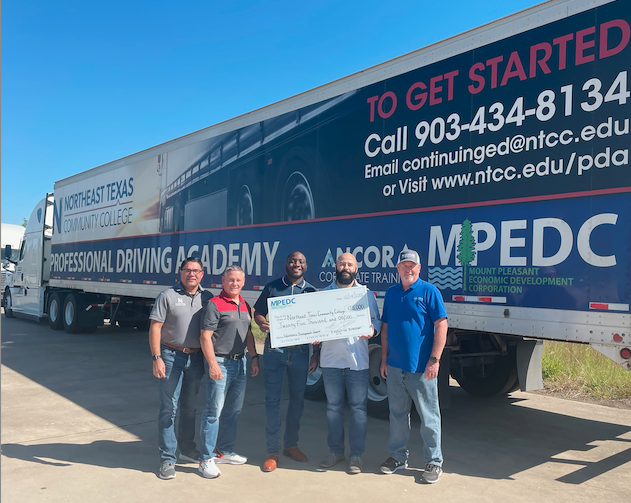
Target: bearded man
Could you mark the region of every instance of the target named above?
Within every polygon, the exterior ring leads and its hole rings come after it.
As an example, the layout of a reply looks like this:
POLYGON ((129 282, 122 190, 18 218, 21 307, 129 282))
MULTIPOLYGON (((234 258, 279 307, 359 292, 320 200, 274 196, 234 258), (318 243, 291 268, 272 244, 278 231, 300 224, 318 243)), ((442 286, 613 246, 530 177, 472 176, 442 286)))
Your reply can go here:
MULTIPOLYGON (((367 422, 367 398, 369 379, 368 339, 378 334, 381 324, 375 296, 369 291, 367 296, 369 304, 372 326, 369 334, 345 339, 321 342, 320 362, 327 400, 328 444, 330 453, 319 465, 324 468, 328 468, 345 459, 344 420, 344 399, 346 390, 350 408, 349 443, 350 459, 347 471, 352 474, 361 473, 363 466, 362 456, 365 449, 367 422)), ((355 257, 350 253, 344 253, 338 257, 335 265, 336 280, 325 289, 352 288, 361 286, 356 280, 358 269, 355 257)))

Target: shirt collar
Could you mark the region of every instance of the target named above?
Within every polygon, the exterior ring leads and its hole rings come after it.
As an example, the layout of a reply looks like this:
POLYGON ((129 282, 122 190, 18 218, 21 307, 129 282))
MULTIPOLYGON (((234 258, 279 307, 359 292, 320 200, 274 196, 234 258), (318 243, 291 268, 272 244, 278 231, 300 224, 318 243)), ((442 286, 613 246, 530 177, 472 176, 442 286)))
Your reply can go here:
MULTIPOLYGON (((349 286, 350 288, 362 286, 355 278, 353 285, 349 286)), ((332 285, 331 288, 334 289, 339 289, 339 287, 336 282, 337 281, 333 281, 331 285, 332 285)))
MULTIPOLYGON (((415 282, 410 285, 409 290, 416 289, 420 284, 421 282, 420 275, 415 282)), ((408 291, 403 289, 403 286, 401 282, 399 282, 399 286, 403 292, 408 291)))
POLYGON ((300 288, 304 288, 306 283, 306 280, 303 278, 301 282, 297 284, 293 284, 288 280, 287 276, 283 276, 282 279, 282 281, 286 287, 295 286, 300 288))
POLYGON ((236 305, 241 305, 244 301, 240 294, 239 295, 239 300, 238 304, 222 289, 219 295, 219 297, 226 301, 234 303, 236 305))
MULTIPOLYGON (((186 295, 191 296, 182 286, 178 283, 178 284, 173 286, 173 289, 177 292, 186 295)), ((198 285, 198 288, 196 292, 192 296, 194 296, 204 291, 204 288, 200 285, 198 285)))

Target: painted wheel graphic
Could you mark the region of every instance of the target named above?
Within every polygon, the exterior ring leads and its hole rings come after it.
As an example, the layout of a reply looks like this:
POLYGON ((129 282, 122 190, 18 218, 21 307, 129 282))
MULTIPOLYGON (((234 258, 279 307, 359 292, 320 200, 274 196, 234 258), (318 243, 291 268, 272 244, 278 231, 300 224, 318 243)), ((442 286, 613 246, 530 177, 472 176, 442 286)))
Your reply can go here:
POLYGON ((285 185, 282 196, 281 217, 281 221, 290 221, 311 219, 315 218, 315 207, 313 195, 311 188, 307 180, 303 174, 299 172, 294 172, 288 179, 285 185))
POLYGON ((237 207, 237 226, 250 225, 254 223, 254 211, 252 194, 248 185, 242 185, 238 192, 237 207))

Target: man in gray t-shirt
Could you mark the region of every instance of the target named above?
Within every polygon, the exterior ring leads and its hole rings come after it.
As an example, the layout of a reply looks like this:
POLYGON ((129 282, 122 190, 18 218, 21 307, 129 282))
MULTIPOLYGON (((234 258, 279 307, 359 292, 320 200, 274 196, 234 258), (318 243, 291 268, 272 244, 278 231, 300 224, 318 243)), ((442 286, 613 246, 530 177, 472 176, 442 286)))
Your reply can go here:
POLYGON ((160 293, 157 298, 150 316, 149 342, 153 360, 153 375, 159 379, 160 410, 158 418, 159 446, 161 461, 159 477, 163 479, 171 479, 175 477, 176 452, 179 444, 180 450, 180 461, 197 462, 199 455, 194 442, 196 410, 196 398, 204 371, 203 357, 200 344, 200 330, 203 306, 213 297, 211 292, 203 289, 200 285, 203 274, 202 262, 197 258, 189 257, 180 266, 180 283, 160 293), (177 436, 174 426, 178 403, 180 411, 177 436))

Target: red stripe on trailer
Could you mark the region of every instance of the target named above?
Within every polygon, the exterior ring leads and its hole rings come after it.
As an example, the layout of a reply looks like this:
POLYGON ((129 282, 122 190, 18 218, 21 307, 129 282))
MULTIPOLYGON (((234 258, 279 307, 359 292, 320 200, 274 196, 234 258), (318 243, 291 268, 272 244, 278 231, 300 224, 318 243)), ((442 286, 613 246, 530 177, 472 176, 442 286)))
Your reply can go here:
POLYGON ((143 284, 148 284, 153 285, 157 284, 157 281, 153 280, 143 280, 143 284))
POLYGON ((91 278, 82 278, 82 281, 91 281, 91 278))
POLYGON ((589 308, 592 309, 612 311, 629 311, 629 304, 615 303, 589 302, 589 308))
POLYGON ((506 304, 506 297, 487 297, 489 296, 482 297, 474 296, 454 295, 452 297, 452 301, 461 302, 472 302, 489 303, 493 303, 506 304))
POLYGON ((221 285, 219 284, 211 284, 211 288, 221 288, 221 285))
POLYGON ((105 282, 109 282, 111 280, 108 278, 98 278, 99 281, 105 282))
POLYGON ((121 279, 120 282, 123 283, 132 283, 132 280, 128 279, 121 279))
POLYGON ((256 285, 252 288, 255 290, 261 290, 265 287, 257 285, 256 285))
POLYGON ((67 280, 75 280, 75 277, 66 277, 67 280))

